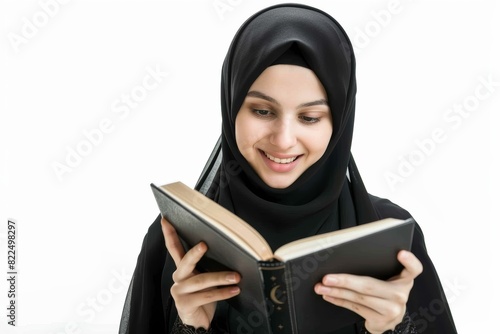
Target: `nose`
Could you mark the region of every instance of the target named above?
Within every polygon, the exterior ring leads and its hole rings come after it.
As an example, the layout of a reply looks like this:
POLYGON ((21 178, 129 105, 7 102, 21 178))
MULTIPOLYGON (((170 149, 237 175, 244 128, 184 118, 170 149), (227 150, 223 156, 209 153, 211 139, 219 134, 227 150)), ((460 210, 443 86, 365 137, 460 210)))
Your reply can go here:
POLYGON ((287 119, 281 119, 274 124, 270 138, 270 142, 274 145, 281 150, 286 150, 296 145, 297 142, 296 131, 295 127, 292 121, 287 119))

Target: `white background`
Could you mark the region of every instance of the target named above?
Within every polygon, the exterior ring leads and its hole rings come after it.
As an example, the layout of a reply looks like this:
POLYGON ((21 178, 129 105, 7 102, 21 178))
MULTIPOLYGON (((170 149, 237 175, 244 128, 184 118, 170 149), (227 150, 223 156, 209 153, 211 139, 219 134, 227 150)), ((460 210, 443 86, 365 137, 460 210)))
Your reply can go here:
MULTIPOLYGON (((6 227, 8 217, 18 221, 18 329, 6 325, 7 286, 5 278, 0 285, 2 332, 51 333, 116 333, 126 292, 145 232, 159 212, 148 184, 181 180, 193 186, 220 132, 219 96, 220 68, 232 36, 247 17, 274 1, 227 0, 179 1, 8 1, 0 2, 1 27, 0 198, 2 277, 6 276, 6 227), (149 69, 167 73, 127 115, 121 97, 139 92, 149 69), (86 153, 79 162, 73 156, 72 167, 67 165, 69 151, 79 149, 86 153), (100 137, 94 131, 104 122, 108 131, 100 137), (90 145, 84 133, 94 133, 94 144, 90 145), (57 173, 53 166, 69 168, 57 173)), ((486 333, 496 321, 498 293, 491 268, 498 265, 498 219, 492 214, 497 207, 498 164, 500 85, 499 50, 500 10, 495 1, 307 1, 330 13, 344 26, 357 50, 358 96, 353 152, 368 191, 390 199, 411 211, 425 232, 428 250, 442 279, 460 333, 486 333), (449 113, 456 105, 469 109, 465 117, 449 113), (401 175, 396 185, 388 183, 387 174, 401 175), (439 143, 429 144, 434 131, 441 131, 439 143), (417 143, 428 143, 422 150, 417 143), (487 88, 482 82, 494 82, 487 88)))

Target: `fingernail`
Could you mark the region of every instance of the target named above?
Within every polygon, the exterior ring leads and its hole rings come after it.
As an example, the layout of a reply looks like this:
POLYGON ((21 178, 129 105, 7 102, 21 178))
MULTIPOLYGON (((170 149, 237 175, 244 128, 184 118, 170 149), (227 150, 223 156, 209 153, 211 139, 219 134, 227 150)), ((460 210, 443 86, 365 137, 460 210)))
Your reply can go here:
POLYGON ((226 280, 229 282, 233 283, 236 282, 236 274, 232 273, 231 274, 227 274, 226 276, 226 280))
POLYGON ((235 294, 240 292, 240 288, 236 286, 235 287, 231 287, 229 291, 231 291, 229 292, 235 294))
POLYGON ((333 285, 338 283, 339 281, 339 279, 335 276, 327 276, 325 280, 325 283, 328 284, 333 284, 333 285))
POLYGON ((329 289, 327 287, 320 285, 316 287, 316 293, 319 294, 325 294, 329 292, 329 289))
POLYGON ((197 246, 197 250, 201 252, 205 251, 205 246, 203 242, 200 242, 197 246))

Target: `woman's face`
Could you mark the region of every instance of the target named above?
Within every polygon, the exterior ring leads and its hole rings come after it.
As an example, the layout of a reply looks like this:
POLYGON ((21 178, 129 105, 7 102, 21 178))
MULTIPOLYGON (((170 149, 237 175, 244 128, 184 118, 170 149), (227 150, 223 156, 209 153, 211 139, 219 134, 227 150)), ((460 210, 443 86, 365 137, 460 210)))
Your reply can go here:
POLYGON ((267 68, 256 80, 251 87, 236 117, 236 142, 239 150, 263 181, 272 188, 285 188, 291 185, 304 171, 321 158, 325 151, 333 132, 333 122, 325 90, 313 71, 303 67, 292 65, 275 65, 267 68))

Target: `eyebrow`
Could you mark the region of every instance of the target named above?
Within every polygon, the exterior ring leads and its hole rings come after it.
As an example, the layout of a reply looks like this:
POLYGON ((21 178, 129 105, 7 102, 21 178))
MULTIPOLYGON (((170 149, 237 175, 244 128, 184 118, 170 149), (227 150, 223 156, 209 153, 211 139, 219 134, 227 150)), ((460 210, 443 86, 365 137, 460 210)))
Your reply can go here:
POLYGON ((299 105, 299 108, 307 107, 312 106, 320 105, 324 105, 328 106, 328 103, 326 99, 320 99, 318 100, 304 103, 299 105))
MULTIPOLYGON (((249 92, 248 92, 247 96, 259 98, 263 99, 277 105, 281 104, 275 99, 261 92, 257 91, 251 91, 249 92)), ((324 105, 328 106, 328 103, 326 99, 320 99, 314 101, 303 103, 298 106, 298 108, 302 108, 312 106, 320 105, 324 105)))
POLYGON ((273 98, 258 91, 249 91, 247 95, 247 96, 259 98, 263 99, 270 102, 274 104, 280 105, 278 101, 273 98))

